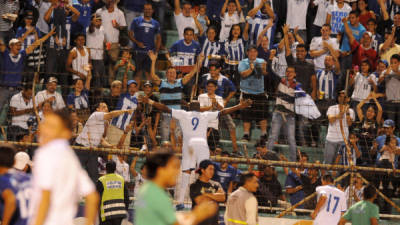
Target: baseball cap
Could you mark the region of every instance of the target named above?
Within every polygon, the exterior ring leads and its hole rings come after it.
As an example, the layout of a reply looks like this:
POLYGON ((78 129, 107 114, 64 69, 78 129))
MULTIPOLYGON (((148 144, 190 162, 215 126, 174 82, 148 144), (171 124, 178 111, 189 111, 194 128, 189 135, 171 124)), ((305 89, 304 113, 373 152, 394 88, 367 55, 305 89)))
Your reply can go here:
POLYGON ((32 166, 32 162, 28 154, 24 152, 19 152, 14 156, 14 160, 15 162, 13 167, 16 169, 21 170, 23 170, 24 169, 26 165, 32 166))
POLYGON ((153 87, 153 85, 151 81, 147 80, 144 84, 143 86, 149 86, 153 87))
POLYGON ((213 165, 213 162, 209 160, 204 160, 200 162, 198 170, 195 172, 200 173, 201 169, 206 169, 209 165, 213 165))
POLYGON ((32 14, 26 14, 24 18, 29 19, 33 19, 34 18, 32 14))
POLYGON ((371 32, 367 31, 363 33, 368 35, 368 36, 372 38, 372 36, 373 36, 371 32))
POLYGON ((383 127, 394 127, 395 125, 394 121, 390 119, 388 119, 384 121, 383 127))
POLYGON ((127 83, 128 86, 132 85, 130 84, 135 84, 137 87, 137 82, 134 80, 129 80, 127 83))
POLYGON ((9 41, 9 45, 11 45, 19 43, 21 41, 18 39, 14 38, 9 41))
POLYGON ((57 83, 58 82, 57 78, 53 77, 51 77, 48 79, 48 83, 54 82, 57 83))

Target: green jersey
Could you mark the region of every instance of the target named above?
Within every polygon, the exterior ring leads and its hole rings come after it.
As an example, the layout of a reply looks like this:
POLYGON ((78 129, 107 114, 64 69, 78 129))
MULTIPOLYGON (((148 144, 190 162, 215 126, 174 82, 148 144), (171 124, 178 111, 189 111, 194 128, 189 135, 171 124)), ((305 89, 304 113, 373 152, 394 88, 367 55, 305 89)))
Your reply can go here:
POLYGON ((171 200, 169 196, 166 191, 154 183, 148 180, 140 189, 135 204, 135 225, 172 225, 177 221, 175 211, 171 200))
POLYGON ((369 201, 364 200, 358 202, 349 208, 347 212, 343 216, 344 218, 352 223, 352 225, 370 225, 370 219, 373 218, 379 219, 379 210, 378 206, 369 201))

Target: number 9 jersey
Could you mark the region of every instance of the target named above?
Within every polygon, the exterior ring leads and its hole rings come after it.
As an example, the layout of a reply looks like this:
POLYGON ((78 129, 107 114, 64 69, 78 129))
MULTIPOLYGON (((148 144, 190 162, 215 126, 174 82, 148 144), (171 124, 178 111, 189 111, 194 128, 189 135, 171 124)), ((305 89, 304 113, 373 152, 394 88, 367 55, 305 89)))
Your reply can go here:
POLYGON ((326 201, 318 213, 314 221, 313 225, 337 225, 342 215, 347 209, 346 197, 344 192, 332 185, 323 185, 325 186, 320 186, 315 189, 318 195, 318 201, 321 196, 326 196, 326 201))
MULTIPOLYGON (((14 169, 9 169, 8 172, 1 176, 0 177, 0 195, 7 189, 11 190, 14 194, 17 201, 16 211, 14 213, 10 225, 27 225, 28 219, 29 200, 31 196, 31 176, 23 172, 18 171, 14 169)), ((1 201, 0 202, 0 218, 2 219, 3 214, 4 210, 4 200, 0 196, 1 201)))

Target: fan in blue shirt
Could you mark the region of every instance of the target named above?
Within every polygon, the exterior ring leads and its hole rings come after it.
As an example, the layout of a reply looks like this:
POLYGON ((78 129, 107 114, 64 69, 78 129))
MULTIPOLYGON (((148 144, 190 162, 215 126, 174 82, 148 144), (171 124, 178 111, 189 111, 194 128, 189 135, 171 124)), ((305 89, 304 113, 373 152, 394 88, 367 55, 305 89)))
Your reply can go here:
POLYGON ((134 43, 134 47, 135 51, 139 51, 146 54, 149 50, 156 51, 156 38, 158 43, 160 40, 160 26, 159 22, 151 18, 151 15, 153 11, 152 8, 150 9, 151 4, 148 10, 146 7, 144 16, 140 16, 135 18, 132 22, 130 26, 129 34, 130 38, 134 43), (147 12, 150 10, 151 13, 147 12))
MULTIPOLYGON (((226 193, 228 193, 232 192, 232 187, 233 183, 235 180, 237 172, 235 168, 230 165, 226 162, 222 163, 214 163, 215 173, 214 171, 214 176, 212 180, 219 182, 223 188, 226 193)), ((223 152, 221 156, 225 157, 229 156, 229 152, 223 152)))
POLYGON ((94 0, 79 0, 75 3, 73 3, 73 7, 78 10, 80 14, 78 19, 77 21, 72 23, 72 32, 73 34, 82 33, 86 34, 86 30, 89 26, 91 22, 91 16, 92 4, 94 0))
POLYGON ((175 66, 191 66, 195 64, 196 62, 196 57, 199 53, 200 55, 201 49, 200 44, 196 41, 192 40, 194 39, 194 29, 190 27, 188 27, 184 29, 184 39, 178 41, 174 43, 170 49, 170 53, 173 57, 174 55, 174 60, 169 60, 174 63, 172 64, 175 66))

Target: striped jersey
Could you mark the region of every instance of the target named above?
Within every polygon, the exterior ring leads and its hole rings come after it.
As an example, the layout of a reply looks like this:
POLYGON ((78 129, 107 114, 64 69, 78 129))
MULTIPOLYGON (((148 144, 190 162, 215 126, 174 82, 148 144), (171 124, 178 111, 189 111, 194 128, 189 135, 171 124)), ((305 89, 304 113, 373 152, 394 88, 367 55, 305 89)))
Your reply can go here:
POLYGON ((67 98, 67 104, 68 106, 72 105, 74 109, 85 109, 89 108, 89 100, 88 96, 89 94, 88 90, 84 89, 79 96, 75 95, 75 92, 70 93, 67 98))
MULTIPOLYGON (((129 93, 124 93, 126 94, 121 94, 119 100, 117 104, 116 110, 121 110, 136 109, 138 104, 137 96, 135 93, 132 97, 129 93)), ((124 130, 131 120, 132 117, 134 113, 130 114, 126 113, 114 118, 111 123, 113 125, 117 127, 122 130, 124 130)))
POLYGON ((337 83, 337 81, 339 77, 339 75, 334 73, 333 71, 322 70, 318 70, 316 76, 317 74, 317 79, 319 91, 320 93, 323 92, 324 94, 323 100, 324 99, 335 99, 335 91, 337 83))
POLYGON ((238 62, 244 59, 245 57, 245 51, 244 47, 245 45, 245 41, 241 38, 239 38, 239 39, 235 41, 231 40, 233 41, 226 40, 224 44, 224 50, 227 57, 228 61, 234 61, 238 62))
POLYGON ((201 49, 199 43, 195 41, 193 41, 189 44, 185 43, 186 42, 182 39, 174 43, 170 49, 170 54, 172 55, 172 59, 174 66, 191 66, 195 64, 196 62, 196 56, 200 53, 201 49))
POLYGON ((161 103, 166 105, 172 109, 181 109, 181 101, 183 98, 183 88, 182 79, 178 79, 172 84, 170 83, 166 80, 162 80, 160 84, 159 90, 160 94, 160 101, 161 103))
POLYGON ((209 62, 209 58, 208 57, 212 55, 222 55, 223 51, 223 45, 221 42, 217 41, 211 42, 206 36, 202 36, 201 38, 200 36, 200 42, 202 47, 201 49, 201 53, 203 53, 205 57, 203 64, 204 67, 208 67, 209 62))
MULTIPOLYGON (((257 44, 257 40, 259 35, 262 31, 268 24, 272 18, 265 14, 259 12, 253 17, 255 18, 248 18, 247 20, 249 24, 249 38, 250 44, 255 45, 257 44)), ((273 43, 272 31, 273 27, 269 28, 265 35, 267 36, 270 43, 273 43)))
MULTIPOLYGON (((3 15, 9 13, 18 13, 19 7, 19 1, 2 0, 1 2, 0 0, 0 15, 3 15)), ((0 31, 8 31, 12 28, 13 24, 13 22, 9 20, 3 19, 3 17, 0 17, 0 31)))

